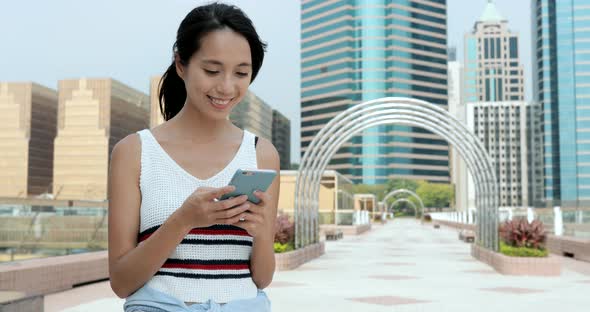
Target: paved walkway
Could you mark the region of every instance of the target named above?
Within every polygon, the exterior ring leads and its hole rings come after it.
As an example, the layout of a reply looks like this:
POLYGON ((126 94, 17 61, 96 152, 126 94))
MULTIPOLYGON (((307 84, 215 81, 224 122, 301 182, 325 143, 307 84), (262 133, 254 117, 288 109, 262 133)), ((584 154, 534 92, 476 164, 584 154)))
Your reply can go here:
MULTIPOLYGON (((272 285, 267 290, 274 311, 282 312, 299 311, 311 312, 319 311, 503 311, 507 309, 517 311, 588 311, 590 288, 590 263, 561 258, 564 265, 561 277, 524 277, 506 276, 496 273, 488 266, 473 259, 469 254, 469 245, 458 240, 456 230, 444 228, 436 230, 429 226, 421 226, 416 220, 398 219, 384 226, 374 226, 370 232, 359 236, 349 236, 337 242, 327 242, 325 255, 292 271, 277 272, 272 285)), ((46 312, 60 311, 75 312, 121 311, 123 301, 113 295, 107 282, 86 286, 46 297, 46 312), (72 298, 79 298, 83 303, 73 307, 72 298)))

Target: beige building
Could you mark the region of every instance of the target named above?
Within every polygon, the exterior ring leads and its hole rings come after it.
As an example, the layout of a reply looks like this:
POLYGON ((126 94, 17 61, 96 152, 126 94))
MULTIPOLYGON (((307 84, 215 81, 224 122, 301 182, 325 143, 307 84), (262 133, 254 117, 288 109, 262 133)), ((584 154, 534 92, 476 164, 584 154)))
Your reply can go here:
POLYGON ((291 148, 290 150, 291 142, 291 127, 290 120, 286 117, 276 110, 273 110, 272 135, 272 142, 275 147, 280 155, 280 168, 284 170, 290 169, 290 158, 291 148))
POLYGON ((155 76, 150 79, 150 128, 153 128, 160 124, 164 123, 164 119, 161 113, 159 103, 159 84, 162 76, 155 76))
POLYGON ((248 130, 258 136, 272 141, 273 109, 260 98, 250 91, 249 90, 242 100, 233 110, 230 115, 230 120, 237 126, 242 129, 248 130))
POLYGON ((58 96, 56 91, 31 82, 22 83, 0 83, 0 197, 18 197, 23 198, 40 194, 50 191, 53 175, 54 140, 56 133, 56 127, 58 100, 58 96))
POLYGON ((145 128, 149 127, 149 100, 148 96, 125 85, 115 80, 108 79, 87 79, 63 80, 59 82, 59 103, 57 136, 55 140, 54 176, 53 193, 56 199, 101 200, 107 200, 107 183, 110 154, 115 144, 127 135, 145 128))
MULTIPOLYGON (((351 187, 353 183, 347 178, 333 170, 326 170, 322 176, 319 197, 319 204, 320 224, 334 224, 337 214, 342 213, 349 213, 351 218, 354 210, 354 201, 351 187)), ((280 189, 281 189, 278 207, 279 212, 293 215, 295 203, 295 191, 297 171, 291 170, 281 170, 280 189)))

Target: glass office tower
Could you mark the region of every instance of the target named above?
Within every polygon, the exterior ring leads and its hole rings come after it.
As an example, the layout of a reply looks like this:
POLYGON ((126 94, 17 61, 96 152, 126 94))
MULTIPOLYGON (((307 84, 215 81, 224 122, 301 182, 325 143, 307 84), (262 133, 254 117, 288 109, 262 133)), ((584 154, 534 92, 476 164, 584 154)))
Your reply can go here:
MULTIPOLYGON (((424 0, 372 1, 346 0, 330 1, 312 0, 302 2, 302 41, 301 45, 302 79, 302 104, 301 146, 303 155, 317 132, 339 113, 356 104, 383 97, 409 97, 423 100, 447 108, 447 53, 446 0, 424 0)), ((448 145, 443 139, 421 128, 393 125, 372 128, 358 134, 340 148, 330 162, 328 169, 335 169, 357 183, 375 184, 383 183, 392 178, 406 178, 445 182, 449 182, 448 145)))
POLYGON ((534 94, 535 100, 542 110, 542 116, 544 155, 544 170, 545 198, 548 206, 557 205, 569 207, 590 205, 590 0, 531 0, 532 24, 534 94))

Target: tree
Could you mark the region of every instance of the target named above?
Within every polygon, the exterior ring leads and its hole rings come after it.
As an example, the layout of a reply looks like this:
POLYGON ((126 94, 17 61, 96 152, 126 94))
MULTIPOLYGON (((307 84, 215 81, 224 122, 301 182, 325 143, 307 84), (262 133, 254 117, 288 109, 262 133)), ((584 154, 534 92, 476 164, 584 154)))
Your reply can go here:
POLYGON ((449 207, 451 201, 453 196, 453 192, 451 184, 433 183, 425 182, 420 184, 416 193, 422 200, 425 207, 434 207, 438 208, 449 207))
POLYGON ((415 180, 405 179, 401 179, 397 178, 395 179, 391 179, 387 182, 387 186, 390 191, 401 189, 406 189, 415 192, 419 185, 419 182, 415 180))

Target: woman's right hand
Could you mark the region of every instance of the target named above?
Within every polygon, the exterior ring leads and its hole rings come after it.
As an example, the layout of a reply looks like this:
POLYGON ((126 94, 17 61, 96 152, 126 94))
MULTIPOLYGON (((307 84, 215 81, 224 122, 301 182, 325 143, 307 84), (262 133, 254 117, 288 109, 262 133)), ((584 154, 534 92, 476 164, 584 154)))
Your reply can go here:
POLYGON ((217 224, 233 224, 237 222, 250 207, 249 201, 247 203, 248 196, 244 195, 224 200, 216 200, 223 195, 231 192, 236 188, 233 186, 226 186, 221 188, 200 187, 188 197, 178 211, 181 216, 181 220, 190 228, 203 227, 208 227, 217 224))

